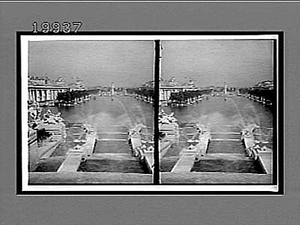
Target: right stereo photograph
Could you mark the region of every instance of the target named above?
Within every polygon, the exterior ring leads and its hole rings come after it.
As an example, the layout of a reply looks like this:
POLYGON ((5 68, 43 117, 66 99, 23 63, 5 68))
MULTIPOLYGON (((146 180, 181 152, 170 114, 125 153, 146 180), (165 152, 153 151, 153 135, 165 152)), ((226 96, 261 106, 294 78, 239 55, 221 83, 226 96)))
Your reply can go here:
POLYGON ((166 186, 171 191, 254 191, 260 191, 269 190, 277 192, 281 184, 283 155, 281 130, 282 114, 280 107, 282 103, 283 59, 282 32, 272 33, 273 34, 211 35, 179 36, 169 40, 161 39, 159 45, 159 125, 159 167, 161 184, 166 186))

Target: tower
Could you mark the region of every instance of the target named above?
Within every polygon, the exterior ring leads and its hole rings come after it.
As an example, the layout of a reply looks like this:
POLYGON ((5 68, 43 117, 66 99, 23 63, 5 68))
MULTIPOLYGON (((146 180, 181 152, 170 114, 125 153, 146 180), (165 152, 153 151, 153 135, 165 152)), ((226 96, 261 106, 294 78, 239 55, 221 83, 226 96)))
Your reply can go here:
POLYGON ((225 81, 224 86, 224 94, 227 95, 227 85, 225 81))
POLYGON ((111 85, 111 96, 114 96, 115 92, 114 94, 114 82, 112 82, 111 85))

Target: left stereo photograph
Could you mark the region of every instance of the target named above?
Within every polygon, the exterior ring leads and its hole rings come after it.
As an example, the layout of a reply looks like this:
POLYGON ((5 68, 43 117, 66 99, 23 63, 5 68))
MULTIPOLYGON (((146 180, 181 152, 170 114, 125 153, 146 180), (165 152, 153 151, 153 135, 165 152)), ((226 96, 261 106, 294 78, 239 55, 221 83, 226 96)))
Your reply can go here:
POLYGON ((18 137, 18 170, 18 191, 136 191, 147 190, 147 185, 151 186, 154 181, 154 114, 155 92, 154 72, 155 54, 155 44, 153 40, 140 40, 138 36, 112 35, 36 35, 19 32, 17 36, 18 60, 18 108, 17 112, 21 119, 18 127, 21 131, 18 137))

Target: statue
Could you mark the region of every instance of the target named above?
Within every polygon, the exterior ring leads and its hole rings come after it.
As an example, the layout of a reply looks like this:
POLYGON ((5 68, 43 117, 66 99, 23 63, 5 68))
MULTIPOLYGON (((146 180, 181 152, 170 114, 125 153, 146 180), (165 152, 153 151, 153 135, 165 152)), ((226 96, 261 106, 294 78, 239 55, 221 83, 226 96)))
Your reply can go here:
POLYGON ((35 102, 29 107, 28 112, 28 124, 30 128, 35 129, 38 125, 42 123, 41 114, 42 110, 37 102, 35 102))
POLYGON ((251 124, 247 126, 242 130, 242 136, 248 137, 253 135, 255 130, 258 128, 259 128, 259 126, 255 124, 251 124))
POLYGON ((196 128, 199 134, 204 134, 209 132, 206 126, 200 124, 196 124, 196 128))
POLYGON ((159 114, 159 121, 160 137, 160 141, 169 141, 178 143, 179 139, 179 126, 177 122, 177 120, 174 116, 174 112, 168 114, 161 110, 161 112, 159 114))
POLYGON ((200 135, 198 137, 199 140, 202 138, 210 140, 211 139, 211 135, 209 129, 205 126, 200 124, 196 124, 197 133, 195 133, 195 134, 192 139, 192 140, 196 138, 198 136, 196 135, 200 135))
POLYGON ((159 114, 159 123, 162 124, 176 124, 177 126, 177 120, 174 116, 174 112, 172 112, 172 113, 168 115, 168 114, 163 111, 165 110, 161 110, 161 112, 159 114))
POLYGON ((60 116, 61 114, 59 111, 57 114, 53 114, 51 110, 49 108, 46 113, 43 115, 44 119, 44 122, 50 124, 59 124, 63 122, 64 121, 62 117, 60 116))
POLYGON ((139 123, 134 126, 136 127, 131 128, 128 133, 129 138, 134 136, 139 135, 141 134, 142 128, 146 128, 146 126, 142 125, 144 124, 139 123))

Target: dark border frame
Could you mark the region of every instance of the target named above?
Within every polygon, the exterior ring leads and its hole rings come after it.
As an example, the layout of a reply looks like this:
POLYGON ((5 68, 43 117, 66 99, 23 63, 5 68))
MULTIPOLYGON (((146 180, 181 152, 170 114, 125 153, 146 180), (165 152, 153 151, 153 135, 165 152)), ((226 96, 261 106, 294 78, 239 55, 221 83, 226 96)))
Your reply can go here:
MULTIPOLYGON (((274 43, 275 48, 274 55, 274 89, 279 98, 276 97, 275 118, 273 121, 273 127, 276 128, 274 134, 274 146, 278 146, 278 150, 273 153, 273 162, 279 162, 273 164, 273 184, 267 184, 268 185, 278 185, 278 192, 266 191, 24 191, 22 188, 22 137, 22 132, 17 132, 16 141, 16 169, 16 193, 19 195, 137 195, 223 195, 284 195, 284 113, 284 82, 284 31, 194 31, 131 31, 112 31, 67 33, 34 33, 26 31, 18 31, 16 34, 16 87, 17 105, 16 105, 17 131, 22 131, 21 116, 22 116, 21 103, 21 96, 22 92, 21 88, 21 36, 28 35, 48 36, 53 35, 127 35, 211 35, 215 36, 220 35, 278 35, 278 50, 275 40, 274 43), (278 71, 278 81, 276 75, 278 71), (279 172, 277 175, 277 168, 279 172)), ((113 184, 105 183, 96 185, 168 185, 174 185, 176 184, 159 184, 159 178, 160 174, 159 170, 158 139, 158 123, 155 123, 154 129, 155 145, 155 164, 153 182, 152 184, 113 184)), ((159 76, 157 67, 155 74, 155 90, 156 96, 154 105, 155 111, 154 120, 158 121, 159 103, 159 76)), ((229 185, 241 186, 242 185, 266 185, 266 184, 234 184, 230 183, 226 184, 179 184, 175 185, 229 185)), ((66 184, 69 185, 88 185, 86 184, 66 184)), ((64 185, 62 184, 54 184, 57 185, 64 185)))

